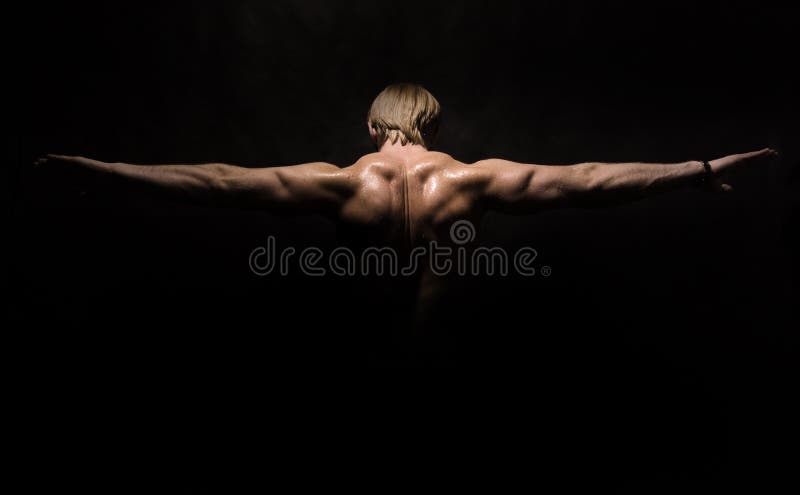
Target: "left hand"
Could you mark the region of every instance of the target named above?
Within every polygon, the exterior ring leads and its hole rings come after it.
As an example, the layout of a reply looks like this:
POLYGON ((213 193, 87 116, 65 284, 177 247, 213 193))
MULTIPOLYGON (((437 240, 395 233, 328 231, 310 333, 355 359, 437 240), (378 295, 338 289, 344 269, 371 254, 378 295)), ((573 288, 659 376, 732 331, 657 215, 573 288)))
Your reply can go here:
POLYGON ((739 168, 746 166, 754 166, 767 163, 778 156, 778 152, 770 148, 766 148, 752 152, 730 155, 710 161, 709 164, 714 174, 710 181, 710 190, 726 192, 732 191, 733 189, 729 182, 730 172, 739 168))

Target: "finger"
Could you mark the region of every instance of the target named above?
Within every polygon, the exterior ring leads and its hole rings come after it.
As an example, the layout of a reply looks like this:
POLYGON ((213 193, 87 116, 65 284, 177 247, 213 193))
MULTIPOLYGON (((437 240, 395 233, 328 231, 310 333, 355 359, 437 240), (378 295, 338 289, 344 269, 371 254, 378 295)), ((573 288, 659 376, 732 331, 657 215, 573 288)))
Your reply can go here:
POLYGON ((743 154, 747 158, 753 157, 764 158, 770 158, 777 157, 778 153, 774 149, 768 148, 764 148, 755 152, 743 154))
POLYGON ((52 159, 67 161, 71 161, 77 158, 72 156, 55 154, 47 154, 46 157, 52 159))
POLYGON ((732 155, 733 160, 732 164, 742 165, 743 164, 764 162, 771 159, 777 155, 777 153, 769 148, 764 148, 764 149, 756 151, 732 155))
POLYGON ((709 186, 709 190, 716 192, 728 192, 733 189, 731 185, 725 182, 719 178, 715 178, 710 182, 709 186))
POLYGON ((759 158, 765 156, 768 150, 765 147, 765 149, 739 154, 738 157, 741 160, 746 160, 755 158, 759 158))
POLYGON ((771 148, 764 148, 755 153, 759 156, 769 157, 773 157, 778 155, 777 151, 771 148))

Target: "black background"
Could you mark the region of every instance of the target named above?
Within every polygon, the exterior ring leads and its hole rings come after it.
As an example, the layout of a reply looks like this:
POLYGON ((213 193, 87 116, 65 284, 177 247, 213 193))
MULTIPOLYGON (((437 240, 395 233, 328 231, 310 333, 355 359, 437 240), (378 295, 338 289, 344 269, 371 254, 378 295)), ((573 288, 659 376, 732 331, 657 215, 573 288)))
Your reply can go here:
MULTIPOLYGON (((11 221, 7 241, 11 332, 22 339, 12 347, 26 361, 19 376, 32 377, 54 397, 80 386, 92 397, 105 401, 131 386, 165 398, 185 389, 246 384, 276 412, 286 413, 296 395, 329 398, 322 414, 389 395, 392 405, 366 417, 401 411, 404 425, 412 418, 439 431, 442 453, 454 445, 475 448, 474 463, 488 451, 473 446, 487 441, 491 452, 520 453, 508 469, 539 467, 571 478, 598 477, 620 487, 655 486, 699 478, 714 483, 774 480, 794 467, 796 348, 798 106, 796 65, 797 9, 739 2, 249 2, 226 2, 29 5, 8 19, 22 83, 10 103, 19 133, 7 149, 11 221), (331 368, 367 366, 358 343, 366 335, 380 334, 386 318, 380 306, 359 304, 356 284, 332 278, 254 276, 247 267, 248 253, 274 234, 280 245, 333 247, 336 227, 320 219, 181 204, 98 183, 80 174, 30 170, 30 158, 44 151, 140 164, 226 162, 249 167, 326 161, 345 167, 372 150, 364 121, 370 102, 382 88, 395 80, 421 83, 437 97, 444 111, 438 149, 468 163, 488 156, 551 165, 589 161, 682 161, 774 147, 782 156, 776 164, 741 173, 730 195, 678 191, 603 209, 564 209, 526 218, 490 214, 478 230, 486 245, 533 246, 553 275, 465 280, 440 313, 458 336, 446 374, 408 370, 415 386, 365 379, 385 376, 374 369, 350 375, 360 385, 330 393, 331 368), (465 418, 471 429, 452 426, 465 418)), ((193 472, 183 480, 201 487, 207 480, 193 472)))

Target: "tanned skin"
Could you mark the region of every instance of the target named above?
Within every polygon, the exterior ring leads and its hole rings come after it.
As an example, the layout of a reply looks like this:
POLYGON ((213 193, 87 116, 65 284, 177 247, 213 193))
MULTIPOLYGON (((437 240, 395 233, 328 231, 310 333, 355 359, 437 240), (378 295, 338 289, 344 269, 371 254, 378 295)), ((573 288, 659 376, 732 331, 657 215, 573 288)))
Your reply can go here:
MULTIPOLYGON (((491 210, 515 214, 527 214, 554 207, 589 206, 627 201, 655 193, 691 186, 705 173, 701 160, 675 163, 610 163, 590 162, 571 165, 541 165, 491 158, 466 164, 443 152, 432 151, 418 144, 402 144, 398 141, 381 143, 378 152, 367 154, 345 168, 322 162, 262 168, 248 168, 219 163, 188 165, 140 165, 104 162, 82 157, 50 154, 36 160, 35 165, 71 164, 113 178, 162 192, 174 197, 211 204, 263 209, 275 212, 319 214, 363 232, 378 247, 394 247, 401 251, 433 241, 448 243, 450 226, 457 220, 468 220, 477 226, 482 215, 491 210)), ((724 179, 732 170, 765 162, 778 155, 774 150, 767 148, 756 151, 726 156, 709 162, 714 175, 709 188, 724 192, 733 189, 724 179)), ((435 300, 437 278, 423 268, 417 288, 418 310, 422 312, 435 300)), ((370 127, 370 132, 377 149, 376 132, 370 127)))

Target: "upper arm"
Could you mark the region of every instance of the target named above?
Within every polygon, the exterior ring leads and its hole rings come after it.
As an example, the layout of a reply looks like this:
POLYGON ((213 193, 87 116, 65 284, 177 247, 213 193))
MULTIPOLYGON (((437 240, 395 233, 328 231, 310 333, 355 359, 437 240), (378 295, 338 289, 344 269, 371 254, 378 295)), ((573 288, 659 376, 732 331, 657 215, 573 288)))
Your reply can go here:
POLYGON ((476 162, 472 166, 479 195, 488 208, 514 212, 523 212, 563 202, 574 193, 588 188, 589 170, 575 165, 562 166, 519 163, 507 160, 493 158, 476 162))
POLYGON ((252 206, 296 212, 335 214, 352 192, 352 182, 347 171, 329 163, 314 162, 297 165, 262 168, 237 168, 224 172, 221 181, 223 190, 231 196, 246 200, 252 206))

